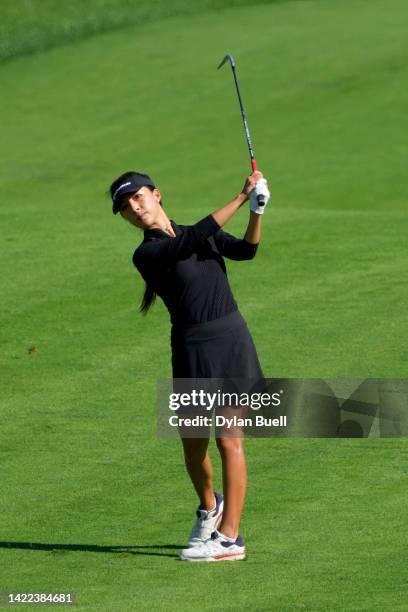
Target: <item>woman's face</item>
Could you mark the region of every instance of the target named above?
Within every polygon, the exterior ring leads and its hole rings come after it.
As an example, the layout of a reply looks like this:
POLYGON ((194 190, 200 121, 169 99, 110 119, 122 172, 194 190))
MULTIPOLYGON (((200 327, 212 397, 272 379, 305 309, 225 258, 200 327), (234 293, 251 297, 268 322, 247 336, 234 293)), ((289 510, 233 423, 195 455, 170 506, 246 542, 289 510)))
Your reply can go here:
POLYGON ((148 187, 141 187, 137 192, 125 195, 122 200, 120 208, 120 212, 121 216, 135 226, 142 228, 146 228, 150 226, 155 222, 160 206, 161 195, 159 190, 155 188, 152 192, 148 187))

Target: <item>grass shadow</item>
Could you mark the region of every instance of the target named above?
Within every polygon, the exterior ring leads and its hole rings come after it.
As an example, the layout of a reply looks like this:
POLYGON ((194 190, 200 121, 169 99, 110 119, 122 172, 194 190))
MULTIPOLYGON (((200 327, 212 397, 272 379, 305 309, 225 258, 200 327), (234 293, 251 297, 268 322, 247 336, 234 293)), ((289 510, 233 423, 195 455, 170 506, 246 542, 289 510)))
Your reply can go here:
POLYGON ((0 541, 0 549, 15 549, 47 551, 56 553, 70 551, 104 553, 118 553, 130 555, 141 555, 167 557, 174 558, 179 558, 178 554, 173 554, 164 551, 179 550, 185 547, 184 545, 170 544, 138 545, 110 546, 104 546, 92 544, 67 544, 49 543, 27 542, 5 541, 0 541))

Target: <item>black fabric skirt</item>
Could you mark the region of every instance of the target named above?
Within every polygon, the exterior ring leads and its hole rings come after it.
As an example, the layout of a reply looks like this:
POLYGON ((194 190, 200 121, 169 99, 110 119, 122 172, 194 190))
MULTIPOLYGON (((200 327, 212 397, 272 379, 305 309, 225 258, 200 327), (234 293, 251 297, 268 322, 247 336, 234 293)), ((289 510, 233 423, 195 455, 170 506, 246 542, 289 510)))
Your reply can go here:
POLYGON ((173 378, 242 378, 263 379, 264 377, 253 340, 246 323, 240 312, 236 310, 229 314, 208 322, 180 327, 172 325, 171 332, 172 364, 173 378))

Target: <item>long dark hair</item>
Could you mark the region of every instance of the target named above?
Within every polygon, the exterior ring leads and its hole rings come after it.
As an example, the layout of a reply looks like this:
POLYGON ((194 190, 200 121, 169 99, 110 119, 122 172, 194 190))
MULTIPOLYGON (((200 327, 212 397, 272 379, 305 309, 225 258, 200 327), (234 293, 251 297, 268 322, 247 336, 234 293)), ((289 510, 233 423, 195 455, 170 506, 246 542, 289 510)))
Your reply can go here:
MULTIPOLYGON (((139 312, 145 315, 156 300, 157 294, 152 283, 145 281, 145 290, 143 295, 141 304, 139 308, 139 312)), ((111 197, 118 187, 123 183, 131 179, 136 174, 144 177, 149 180, 151 180, 149 176, 145 174, 141 173, 136 173, 132 171, 124 173, 117 178, 112 183, 109 188, 109 192, 111 197)), ((152 192, 155 187, 147 186, 152 192)), ((163 206, 161 199, 160 201, 160 206, 163 206)))

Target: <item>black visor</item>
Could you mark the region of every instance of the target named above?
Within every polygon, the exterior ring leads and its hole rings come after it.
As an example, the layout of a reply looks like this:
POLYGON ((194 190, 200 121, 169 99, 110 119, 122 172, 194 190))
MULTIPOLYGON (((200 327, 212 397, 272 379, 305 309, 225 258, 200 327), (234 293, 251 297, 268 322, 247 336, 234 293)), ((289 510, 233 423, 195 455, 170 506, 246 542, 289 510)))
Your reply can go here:
POLYGON ((139 174, 135 173, 135 175, 130 178, 119 185, 113 193, 112 196, 113 207, 112 205, 113 214, 117 214, 119 211, 119 206, 121 199, 124 194, 137 192, 141 188, 145 186, 155 188, 155 185, 152 180, 144 175, 139 174))

